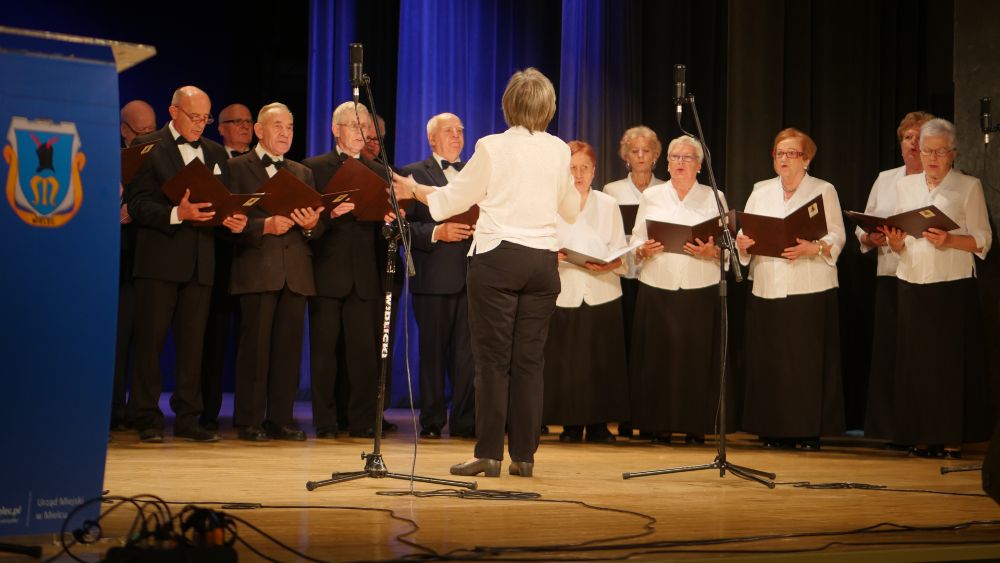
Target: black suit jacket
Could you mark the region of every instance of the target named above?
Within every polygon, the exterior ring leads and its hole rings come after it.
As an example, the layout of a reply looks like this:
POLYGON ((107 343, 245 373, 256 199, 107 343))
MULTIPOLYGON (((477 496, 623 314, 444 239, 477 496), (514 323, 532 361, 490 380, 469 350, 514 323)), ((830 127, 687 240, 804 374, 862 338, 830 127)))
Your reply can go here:
MULTIPOLYGON (((159 141, 150 153, 125 192, 130 214, 136 226, 135 277, 156 279, 169 282, 180 283, 195 279, 202 284, 209 285, 213 283, 214 271, 214 229, 210 227, 195 227, 186 221, 176 225, 170 224, 171 209, 175 206, 162 191, 161 186, 183 168, 185 162, 167 126, 159 131, 135 138, 133 145, 155 140, 159 141)), ((228 158, 223 146, 203 136, 201 143, 206 165, 213 170, 224 184, 228 185, 228 158)))
MULTIPOLYGON (((314 269, 316 284, 316 294, 323 297, 346 298, 353 288, 361 299, 376 299, 382 296, 382 285, 378 264, 383 261, 376 259, 378 251, 385 252, 380 232, 382 224, 378 222, 360 222, 350 213, 334 219, 329 218, 330 209, 323 212, 324 234, 319 237, 313 237, 314 269)), ((321 191, 340 167, 342 159, 335 149, 331 152, 303 160, 303 164, 313 171, 316 189, 321 191)), ((374 164, 362 157, 361 162, 378 172, 374 164)))
MULTIPOLYGON (((472 241, 471 237, 463 241, 453 242, 431 242, 431 235, 437 223, 431 216, 427 206, 417 201, 409 215, 412 235, 412 249, 416 275, 411 282, 413 294, 453 294, 464 290, 466 281, 467 257, 472 241)), ((403 175, 412 175, 417 182, 424 185, 443 186, 448 183, 443 171, 434 158, 430 158, 407 165, 402 170, 403 175)))
MULTIPOLYGON (((296 225, 282 235, 267 235, 263 233, 265 220, 269 215, 258 206, 249 212, 247 226, 238 238, 233 260, 229 291, 234 294, 258 293, 281 290, 287 282, 289 290, 301 295, 310 296, 315 294, 315 286, 311 250, 303 231, 296 225)), ((263 163, 255 151, 230 159, 231 189, 234 193, 256 193, 269 178, 263 163)), ((285 158, 287 170, 310 187, 314 187, 312 170, 300 164, 285 158)), ((321 222, 313 232, 313 237, 321 234, 323 226, 321 222)))

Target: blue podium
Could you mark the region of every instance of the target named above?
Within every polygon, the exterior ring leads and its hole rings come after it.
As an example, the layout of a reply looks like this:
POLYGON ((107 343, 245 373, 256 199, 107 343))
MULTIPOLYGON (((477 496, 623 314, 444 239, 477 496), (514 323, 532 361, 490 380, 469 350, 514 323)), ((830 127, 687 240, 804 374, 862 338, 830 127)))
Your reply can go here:
MULTIPOLYGON (((118 102, 118 71, 151 56, 152 48, 91 39, 0 27, 0 132, 3 136, 0 169, 5 201, 0 204, 0 309, 4 312, 0 335, 4 353, 0 381, 0 453, 0 536, 48 534, 59 530, 67 514, 86 500, 100 496, 103 485, 113 375, 119 258, 119 194, 120 168, 118 102)), ((95 519, 101 505, 94 503, 81 512, 81 519, 95 519)))

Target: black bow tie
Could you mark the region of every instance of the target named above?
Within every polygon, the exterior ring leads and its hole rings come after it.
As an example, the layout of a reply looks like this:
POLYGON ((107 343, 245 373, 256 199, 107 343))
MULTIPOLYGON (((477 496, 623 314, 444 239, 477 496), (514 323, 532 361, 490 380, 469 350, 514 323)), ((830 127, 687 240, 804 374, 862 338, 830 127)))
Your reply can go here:
POLYGON ((287 164, 282 158, 276 161, 271 159, 270 155, 265 154, 261 160, 266 168, 268 166, 274 166, 277 170, 283 167, 287 164))
POLYGON ((185 144, 189 144, 192 148, 197 149, 200 147, 200 139, 193 141, 189 141, 182 136, 178 136, 175 141, 178 146, 185 144))
POLYGON ((241 156, 249 153, 250 151, 249 149, 244 151, 242 151, 235 149, 229 149, 231 153, 232 157, 241 156))
POLYGON ((452 162, 442 159, 441 164, 442 170, 446 170, 450 167, 454 167, 456 171, 461 171, 462 167, 464 166, 464 162, 458 161, 452 162))

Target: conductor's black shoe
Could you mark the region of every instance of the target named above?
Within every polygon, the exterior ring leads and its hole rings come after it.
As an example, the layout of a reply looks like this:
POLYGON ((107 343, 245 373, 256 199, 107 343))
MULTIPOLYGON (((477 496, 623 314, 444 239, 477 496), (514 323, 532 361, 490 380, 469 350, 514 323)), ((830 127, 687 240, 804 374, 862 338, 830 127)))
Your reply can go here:
POLYGON ((515 461, 511 461, 509 468, 509 474, 512 475, 524 477, 532 477, 533 471, 533 462, 515 461))
POLYGON ((147 443, 162 443, 164 440, 163 433, 161 430, 153 428, 146 428, 148 429, 143 429, 138 432, 140 442, 147 443))
POLYGON ((468 461, 451 466, 450 473, 454 475, 469 476, 474 476, 482 473, 487 477, 499 477, 500 469, 500 460, 485 458, 474 458, 468 461))
POLYGON ((327 427, 320 427, 316 429, 316 439, 334 439, 338 437, 338 428, 335 426, 329 426, 327 427))
POLYGON ((306 433, 293 424, 279 425, 265 420, 263 427, 268 436, 273 439, 291 441, 302 441, 306 440, 306 433))
POLYGON ((429 425, 422 429, 420 433, 420 438, 433 439, 441 439, 441 429, 434 425, 429 425))
POLYGON ((221 437, 218 433, 207 430, 198 425, 193 426, 177 427, 174 428, 174 438, 198 442, 213 442, 218 441, 221 437))
POLYGON ((261 427, 255 426, 243 426, 238 429, 237 435, 239 440, 260 442, 267 441, 270 439, 265 431, 261 427))

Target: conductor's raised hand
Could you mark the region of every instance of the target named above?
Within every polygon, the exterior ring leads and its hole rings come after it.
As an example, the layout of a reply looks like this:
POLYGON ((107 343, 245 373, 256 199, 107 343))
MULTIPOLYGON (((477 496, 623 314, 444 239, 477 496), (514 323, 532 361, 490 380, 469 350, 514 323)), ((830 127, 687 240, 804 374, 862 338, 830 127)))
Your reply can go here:
POLYGON ((473 229, 470 225, 450 222, 439 224, 435 235, 437 240, 447 242, 456 242, 468 239, 472 235, 473 229))
POLYGON ((212 211, 202 211, 212 206, 211 202, 195 203, 189 202, 190 194, 190 189, 187 189, 178 205, 178 218, 182 221, 206 221, 213 218, 216 212, 212 211))
POLYGON ((289 229, 295 225, 295 222, 291 219, 287 217, 278 215, 274 215, 265 219, 264 226, 264 234, 279 235, 285 234, 289 229))
POLYGON ((248 220, 247 216, 244 214, 236 214, 223 219, 223 225, 229 229, 232 233, 237 234, 242 233, 247 224, 248 220))
POLYGON ((414 199, 415 197, 414 193, 416 188, 417 183, 412 176, 404 177, 393 171, 393 186, 396 193, 397 200, 408 199, 414 199))
POLYGON ((309 207, 296 209, 292 211, 291 218, 301 229, 308 230, 315 228, 321 216, 321 213, 324 209, 323 205, 316 209, 309 207))
POLYGON ((709 236, 707 243, 696 238, 693 243, 687 243, 683 246, 686 253, 695 257, 706 259, 713 259, 718 257, 719 249, 715 246, 714 237, 709 236))

